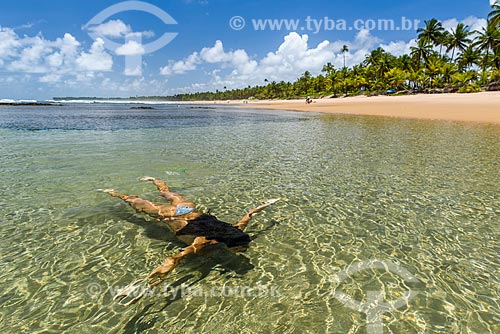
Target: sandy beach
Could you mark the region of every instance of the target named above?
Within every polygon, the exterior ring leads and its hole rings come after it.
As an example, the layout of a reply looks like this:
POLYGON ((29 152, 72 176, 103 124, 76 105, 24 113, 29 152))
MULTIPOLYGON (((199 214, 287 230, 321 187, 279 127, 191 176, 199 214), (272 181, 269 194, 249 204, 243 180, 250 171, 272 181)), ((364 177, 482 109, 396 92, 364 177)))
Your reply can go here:
POLYGON ((425 95, 397 96, 355 97, 331 99, 319 99, 307 106, 303 100, 277 101, 252 101, 240 107, 245 108, 287 110, 319 112, 338 114, 365 115, 418 119, 476 122, 500 124, 500 92, 482 92, 471 94, 447 94, 425 95))

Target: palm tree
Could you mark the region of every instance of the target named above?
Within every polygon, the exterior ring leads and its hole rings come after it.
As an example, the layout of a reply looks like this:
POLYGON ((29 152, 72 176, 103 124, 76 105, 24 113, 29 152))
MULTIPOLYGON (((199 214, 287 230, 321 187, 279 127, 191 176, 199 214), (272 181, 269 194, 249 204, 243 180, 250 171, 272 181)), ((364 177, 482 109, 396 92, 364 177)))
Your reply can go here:
POLYGON ((475 73, 471 72, 466 72, 464 73, 457 73, 452 76, 454 77, 452 77, 455 84, 456 85, 460 87, 464 87, 470 84, 470 82, 474 80, 475 78, 475 73))
POLYGON ((331 73, 335 68, 334 69, 334 65, 329 62, 323 66, 322 71, 323 72, 327 74, 327 75, 331 73))
POLYGON ((368 84, 368 82, 365 75, 358 74, 360 75, 356 75, 354 79, 355 86, 357 89, 358 90, 364 90, 368 84))
POLYGON ((385 77, 391 87, 392 88, 397 89, 404 88, 404 85, 407 80, 408 76, 408 75, 405 71, 398 68, 393 68, 386 73, 385 72, 385 77))
POLYGON ((487 27, 482 29, 478 34, 475 44, 478 48, 479 51, 485 51, 485 56, 482 63, 483 65, 483 73, 486 68, 489 58, 489 50, 494 50, 495 51, 500 43, 500 32, 489 20, 487 27))
POLYGON ((459 68, 462 70, 468 70, 474 65, 476 65, 480 63, 480 61, 481 57, 479 52, 472 47, 474 46, 470 46, 459 56, 458 61, 459 68))
POLYGON ((387 71, 389 71, 391 67, 392 63, 392 61, 394 57, 388 53, 384 51, 384 52, 379 60, 375 66, 377 74, 379 77, 383 77, 387 71))
POLYGON ((496 70, 493 70, 490 76, 490 80, 491 82, 500 81, 500 70, 498 69, 494 69, 496 70))
POLYGON ((307 71, 298 79, 297 83, 297 87, 299 91, 296 93, 299 95, 305 94, 309 94, 310 93, 310 89, 312 85, 312 77, 311 72, 307 71))
POLYGON ((425 28, 419 28, 417 31, 419 40, 423 40, 427 42, 437 46, 442 40, 442 35, 445 30, 441 22, 434 18, 428 21, 424 21, 425 24, 425 28))
POLYGON ((412 69, 407 72, 408 77, 409 85, 413 90, 418 90, 419 88, 418 84, 419 82, 419 71, 414 69, 412 69))
MULTIPOLYGON (((332 63, 328 62, 321 70, 321 72, 324 72, 326 76, 326 78, 330 79, 330 84, 331 90, 333 90, 334 80, 335 67, 332 63)), ((329 90, 328 87, 327 90, 329 90)))
POLYGON ((347 45, 343 45, 343 46, 341 50, 342 54, 343 52, 344 60, 344 69, 346 66, 346 53, 349 52, 349 47, 347 45))
POLYGON ((427 74, 429 75, 431 82, 431 88, 433 88, 433 84, 436 80, 433 80, 441 74, 441 70, 444 65, 444 59, 440 57, 434 56, 429 58, 426 64, 427 74))
POLYGON ((419 39, 417 43, 417 46, 409 48, 411 49, 411 56, 413 60, 417 65, 416 69, 420 69, 422 61, 426 62, 429 56, 432 52, 432 46, 424 39, 419 39))
POLYGON ((491 63, 492 65, 495 69, 500 71, 500 50, 495 50, 494 54, 492 56, 491 63))
POLYGON ((421 70, 420 69, 417 73, 417 84, 420 89, 424 89, 426 88, 428 83, 430 83, 430 78, 426 73, 425 69, 421 70))
POLYGON ((383 79, 386 72, 390 70, 393 66, 398 64, 398 59, 392 55, 386 52, 383 48, 380 47, 374 50, 368 55, 365 58, 363 65, 367 67, 367 69, 373 79, 374 76, 378 79, 383 79))
POLYGON ((492 11, 489 13, 488 18, 490 22, 493 26, 497 26, 500 25, 500 4, 498 3, 497 3, 492 6, 492 11))
POLYGON ((366 89, 367 83, 368 85, 367 74, 367 69, 362 64, 358 64, 358 65, 353 66, 351 71, 350 74, 353 88, 357 91, 363 90, 366 89))
POLYGON ((456 65, 452 63, 445 63, 441 68, 441 74, 445 83, 448 84, 450 84, 451 79, 453 75, 457 72, 456 65))
POLYGON ((446 31, 445 31, 441 34, 439 42, 440 48, 440 54, 442 57, 442 48, 445 47, 448 49, 450 45, 452 40, 452 36, 450 32, 446 31))
POLYGON ((370 54, 366 55, 363 65, 367 66, 374 65, 375 65, 382 56, 384 52, 385 52, 383 48, 380 47, 370 52, 370 54))
POLYGON ((406 54, 404 54, 396 59, 395 64, 396 67, 405 71, 410 71, 413 69, 413 65, 412 60, 410 56, 406 54))
POLYGON ((469 28, 470 27, 460 22, 455 29, 451 33, 449 37, 447 48, 446 52, 453 50, 451 60, 454 61, 455 51, 457 48, 463 52, 471 41, 468 37, 472 34, 471 33, 469 28))

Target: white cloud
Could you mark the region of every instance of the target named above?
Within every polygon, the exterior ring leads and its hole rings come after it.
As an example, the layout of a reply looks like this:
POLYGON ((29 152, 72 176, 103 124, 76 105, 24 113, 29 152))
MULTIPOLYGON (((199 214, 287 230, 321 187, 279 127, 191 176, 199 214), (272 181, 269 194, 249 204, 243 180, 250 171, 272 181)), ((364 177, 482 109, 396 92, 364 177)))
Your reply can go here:
POLYGON ((487 20, 482 18, 479 18, 471 16, 463 20, 463 23, 467 25, 471 28, 471 31, 481 31, 482 29, 487 27, 487 20))
POLYGON ((229 66, 241 73, 247 73, 255 69, 258 63, 252 60, 251 61, 246 51, 242 50, 231 51, 225 52, 222 41, 217 40, 213 47, 205 47, 199 52, 194 52, 183 60, 181 60, 174 62, 171 61, 167 66, 161 68, 160 73, 167 76, 175 74, 182 74, 196 69, 198 65, 205 63, 212 64, 222 64, 222 66, 229 66))
POLYGON ((309 46, 309 35, 300 35, 294 32, 288 34, 276 51, 267 53, 261 60, 252 59, 245 50, 226 51, 222 41, 218 40, 212 47, 207 47, 198 52, 193 53, 184 59, 170 63, 161 69, 161 74, 169 76, 195 70, 201 66, 218 66, 216 70, 207 73, 211 78, 210 83, 193 85, 192 89, 208 89, 222 85, 230 87, 238 87, 263 83, 265 78, 271 81, 293 81, 307 70, 318 75, 325 63, 331 62, 338 68, 342 67, 344 56, 340 51, 343 45, 347 44, 351 50, 346 55, 346 65, 351 66, 361 62, 372 47, 380 43, 379 39, 371 35, 367 29, 358 33, 353 42, 339 41, 331 42, 326 40, 314 46, 309 46), (223 75, 220 70, 229 69, 229 73, 223 75))
POLYGON ((131 26, 126 24, 122 20, 116 19, 118 20, 111 20, 107 22, 103 23, 99 25, 88 27, 83 28, 102 37, 117 38, 121 37, 130 40, 140 41, 143 38, 151 38, 155 36, 155 34, 153 31, 133 32, 131 26))
POLYGON ((372 35, 371 34, 369 30, 364 29, 359 31, 355 38, 354 45, 356 48, 360 49, 364 48, 365 49, 372 49, 378 44, 381 42, 381 39, 372 35))
POLYGON ((77 63, 80 69, 88 71, 109 71, 112 69, 113 61, 112 57, 105 51, 104 46, 104 42, 102 39, 98 38, 93 44, 89 53, 82 52, 82 54, 76 59, 76 63, 77 63))
POLYGON ((0 59, 10 57, 16 55, 16 50, 21 44, 17 35, 13 29, 8 28, 4 28, 0 26, 0 59))
POLYGON ((449 19, 442 22, 444 28, 449 32, 450 32, 455 29, 459 23, 463 23, 468 26, 469 26, 471 32, 472 31, 481 31, 482 29, 483 28, 487 26, 487 20, 482 18, 478 18, 474 16, 470 16, 462 20, 459 20, 455 18, 449 19))
POLYGON ((118 19, 119 20, 111 20, 105 23, 95 26, 87 28, 89 31, 93 32, 102 36, 111 37, 120 37, 124 36, 128 34, 132 31, 130 26, 125 24, 124 22, 118 19))
POLYGON ((63 38, 59 38, 54 42, 54 46, 60 50, 51 54, 46 57, 46 61, 49 66, 53 68, 59 68, 64 65, 71 66, 78 52, 78 48, 81 44, 70 34, 66 33, 63 38))
POLYGON ((256 70, 258 64, 256 61, 250 60, 250 59, 247 53, 243 50, 237 50, 233 52, 231 60, 233 66, 236 68, 237 74, 247 74, 251 73, 256 70))
POLYGON ((63 63, 63 58, 61 54, 62 53, 56 52, 48 56, 47 57, 46 59, 48 64, 52 67, 60 67, 63 63))
POLYGON ((315 72, 319 71, 324 64, 333 60, 335 56, 333 46, 329 41, 323 41, 313 48, 309 48, 308 41, 308 35, 300 35, 294 32, 286 36, 276 52, 270 52, 258 63, 258 72, 265 74, 266 78, 270 80, 292 80, 305 71, 310 71, 315 72))
POLYGON ((40 77, 39 82, 44 83, 56 83, 60 81, 61 79, 61 75, 55 74, 50 74, 40 77))
POLYGON ((75 37, 68 33, 65 33, 63 38, 62 39, 58 38, 56 41, 56 45, 61 49, 61 53, 64 55, 68 55, 69 56, 73 55, 77 52, 77 48, 81 45, 80 44, 76 39, 75 37))
POLYGON ((124 74, 128 76, 141 76, 143 72, 142 71, 142 67, 141 65, 137 65, 135 68, 131 68, 127 66, 124 71, 124 74))
POLYGON ((209 63, 217 63, 224 62, 230 60, 231 55, 225 53, 222 42, 219 40, 217 40, 214 46, 209 48, 203 48, 200 53, 201 58, 205 61, 209 63))
POLYGON ((26 36, 20 37, 13 29, 0 27, 0 66, 10 72, 41 74, 39 81, 45 83, 52 83, 58 81, 62 75, 78 75, 79 72, 86 71, 109 71, 113 63, 112 57, 104 51, 103 41, 100 39, 93 43, 88 53, 81 49, 81 44, 75 37, 66 32, 63 37, 55 40, 47 40, 40 34, 34 37, 26 36))
POLYGON ((115 52, 118 55, 124 56, 141 55, 145 53, 145 51, 142 45, 136 41, 130 40, 125 44, 116 49, 115 52))
POLYGON ((410 54, 411 52, 411 47, 417 45, 417 43, 415 39, 412 40, 408 42, 402 41, 390 42, 387 44, 381 44, 380 47, 381 47, 386 51, 391 54, 395 56, 400 56, 406 54, 410 54))
POLYGON ((201 61, 197 52, 195 52, 186 58, 185 60, 181 60, 176 62, 172 62, 168 65, 160 69, 160 74, 167 76, 175 74, 182 74, 191 71, 195 70, 197 65, 201 63, 201 61))
POLYGON ((9 70, 14 71, 30 73, 42 73, 46 72, 46 68, 43 63, 45 57, 53 50, 49 45, 42 37, 38 36, 33 38, 25 38, 22 42, 24 47, 18 56, 18 59, 13 61, 8 67, 9 70))

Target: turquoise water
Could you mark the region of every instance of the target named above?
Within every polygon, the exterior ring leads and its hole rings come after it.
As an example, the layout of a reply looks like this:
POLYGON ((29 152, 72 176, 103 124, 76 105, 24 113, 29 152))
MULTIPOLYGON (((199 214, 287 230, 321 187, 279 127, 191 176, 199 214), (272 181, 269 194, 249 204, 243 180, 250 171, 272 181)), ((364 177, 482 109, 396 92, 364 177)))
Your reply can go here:
POLYGON ((131 110, 129 105, 96 105, 55 107, 0 107, 0 242, 0 327, 4 333, 361 333, 373 332, 368 316, 337 298, 339 291, 365 305, 371 300, 370 291, 380 291, 382 300, 396 300, 410 290, 418 293, 403 305, 379 315, 385 333, 500 333, 500 228, 500 126, 489 125, 311 114, 275 111, 247 111, 232 109, 195 109, 156 105, 154 110, 131 110), (169 275, 164 285, 203 293, 167 293, 147 297, 127 309, 112 301, 114 290, 141 278, 182 247, 164 226, 95 189, 110 188, 162 202, 152 185, 136 180, 144 174, 167 180, 171 187, 227 222, 236 222, 246 211, 268 199, 279 197, 283 200, 254 217, 247 230, 254 239, 248 252, 237 256, 218 249, 206 255, 191 257, 169 275), (395 268, 409 272, 417 281, 406 280, 395 268), (236 294, 237 289, 253 289, 262 293, 236 294), (354 274, 352 265, 362 261, 363 267, 354 274), (388 269, 382 269, 369 260, 385 264, 388 269))

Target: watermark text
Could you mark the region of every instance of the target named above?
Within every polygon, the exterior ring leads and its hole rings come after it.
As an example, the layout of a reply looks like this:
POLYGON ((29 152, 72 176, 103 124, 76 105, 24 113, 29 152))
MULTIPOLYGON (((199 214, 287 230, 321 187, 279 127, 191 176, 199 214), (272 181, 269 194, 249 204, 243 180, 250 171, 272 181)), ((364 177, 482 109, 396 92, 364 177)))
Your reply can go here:
POLYGON ((356 19, 352 21, 340 19, 331 18, 327 16, 320 18, 315 18, 308 16, 303 19, 292 19, 262 18, 258 19, 254 18, 248 20, 241 16, 233 16, 229 21, 230 28, 237 31, 247 28, 256 31, 299 31, 315 34, 332 31, 356 31, 367 30, 372 31, 376 30, 381 31, 413 31, 418 29, 421 21, 417 19, 410 19, 402 16, 399 20, 395 19, 356 19))

